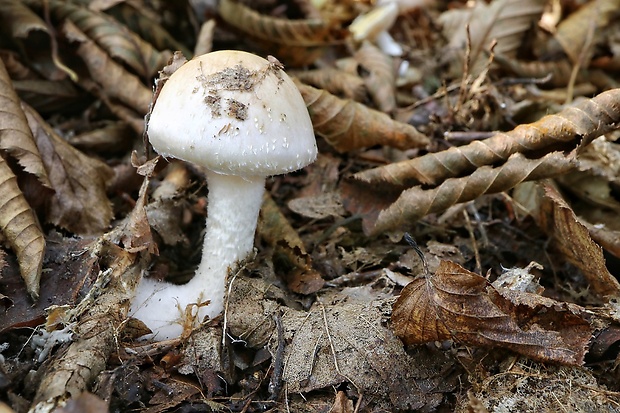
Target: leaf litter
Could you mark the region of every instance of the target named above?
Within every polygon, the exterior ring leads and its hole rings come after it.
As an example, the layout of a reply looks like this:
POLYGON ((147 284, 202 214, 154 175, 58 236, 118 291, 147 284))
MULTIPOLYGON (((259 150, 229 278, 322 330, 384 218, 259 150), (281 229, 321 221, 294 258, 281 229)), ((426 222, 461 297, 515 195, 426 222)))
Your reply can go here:
POLYGON ((0 207, 4 248, 0 252, 0 400, 18 412, 36 409, 163 412, 189 409, 245 411, 619 411, 616 366, 618 334, 618 164, 617 13, 616 0, 600 0, 589 4, 501 0, 450 4, 397 2, 386 7, 369 2, 220 2, 219 6, 164 3, 0 0, 0 97, 6 101, 0 119, 2 195, 22 205, 0 207), (126 314, 134 286, 142 274, 182 283, 192 275, 202 235, 206 201, 203 173, 194 166, 152 157, 143 134, 157 71, 168 72, 192 56, 190 50, 237 48, 275 57, 295 77, 310 112, 320 148, 319 160, 303 172, 270 179, 254 260, 232 275, 226 313, 179 339, 161 343, 139 341, 146 327, 126 314), (415 249, 402 240, 406 230, 420 243, 415 249))

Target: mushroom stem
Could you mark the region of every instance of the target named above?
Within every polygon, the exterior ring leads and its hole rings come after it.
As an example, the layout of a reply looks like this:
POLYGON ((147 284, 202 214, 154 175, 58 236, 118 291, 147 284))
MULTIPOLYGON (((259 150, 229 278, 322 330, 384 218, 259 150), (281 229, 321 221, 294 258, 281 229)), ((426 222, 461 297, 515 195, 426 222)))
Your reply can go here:
POLYGON ((207 170, 208 194, 208 212, 206 222, 206 232, 203 248, 202 259, 193 278, 185 285, 175 285, 146 278, 142 279, 131 308, 131 315, 143 321, 153 332, 152 338, 163 340, 178 337, 183 333, 184 328, 195 327, 207 316, 212 318, 218 316, 223 310, 226 285, 228 272, 235 270, 239 262, 247 257, 253 249, 254 236, 264 191, 265 177, 223 175, 207 170), (195 322, 188 325, 187 321, 193 318, 185 312, 190 310, 195 322), (194 305, 208 301, 208 305, 199 306, 197 311, 194 305))
POLYGON ((205 314, 214 317, 223 311, 226 283, 228 272, 236 270, 238 263, 247 257, 252 252, 257 221, 265 188, 265 177, 224 175, 207 170, 208 194, 208 213, 206 223, 206 232, 203 248, 202 259, 193 278, 188 284, 194 287, 196 291, 205 291, 207 296, 200 297, 204 300, 210 300, 210 305, 201 308, 199 315, 200 320, 205 314))

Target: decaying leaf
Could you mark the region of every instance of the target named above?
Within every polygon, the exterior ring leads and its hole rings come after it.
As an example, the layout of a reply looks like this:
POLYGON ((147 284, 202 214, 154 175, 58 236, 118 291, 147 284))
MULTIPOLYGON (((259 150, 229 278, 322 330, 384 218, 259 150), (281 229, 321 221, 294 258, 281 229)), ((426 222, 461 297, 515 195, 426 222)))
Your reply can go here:
POLYGON ((87 36, 94 41, 112 57, 118 59, 129 66, 136 73, 143 78, 147 79, 155 75, 160 68, 164 66, 171 56, 171 52, 167 51, 162 53, 157 50, 149 43, 145 41, 119 22, 104 13, 98 12, 77 4, 65 1, 53 0, 48 3, 53 16, 59 21, 70 20, 87 36))
POLYGON ((400 342, 384 324, 385 311, 389 311, 389 299, 379 298, 375 300, 356 298, 367 294, 356 294, 354 290, 347 294, 336 294, 325 296, 307 312, 281 307, 274 301, 278 296, 277 288, 256 277, 252 279, 238 276, 233 283, 229 306, 229 327, 232 334, 243 339, 250 346, 261 346, 269 339, 269 349, 273 357, 281 358, 284 364, 282 378, 289 393, 308 392, 348 382, 357 392, 389 400, 395 408, 409 410, 435 406, 441 401, 443 392, 447 391, 455 385, 455 377, 447 376, 442 367, 449 361, 438 353, 429 353, 422 348, 411 355, 405 352, 400 342), (275 332, 273 316, 283 309, 281 320, 283 333, 280 338, 275 332), (282 354, 277 353, 278 341, 287 343, 282 354))
MULTIPOLYGON (((20 273, 32 298, 36 299, 39 295, 39 285, 45 246, 44 236, 36 215, 24 197, 17 183, 17 179, 5 160, 0 157, 0 228, 17 256, 20 267, 20 273)), ((49 187, 50 183, 38 150, 17 96, 11 85, 11 81, 1 60, 0 61, 0 126, 0 147, 16 158, 22 167, 28 172, 32 173, 45 185, 49 187)))
MULTIPOLYGON (((316 292, 323 286, 324 282, 319 272, 313 269, 311 256, 307 254, 304 244, 295 230, 288 221, 270 195, 266 193, 263 197, 263 202, 260 213, 258 232, 274 249, 274 267, 282 269, 281 273, 285 279, 289 288, 295 293, 308 294, 316 292)), ((276 273, 281 272, 276 269, 276 273)))
MULTIPOLYGON (((474 6, 469 8, 448 10, 440 16, 439 21, 443 26, 443 34, 449 41, 448 50, 461 50, 461 59, 465 52, 465 46, 469 36, 471 47, 469 55, 471 72, 473 76, 477 76, 482 70, 487 59, 484 52, 491 44, 493 40, 497 41, 494 51, 507 55, 513 55, 521 44, 526 31, 530 30, 541 17, 545 2, 540 0, 495 0, 489 4, 482 2, 476 2, 474 6)), ((462 64, 453 65, 453 70, 458 71, 462 68, 462 64)))
POLYGON ((112 217, 112 208, 106 193, 106 185, 112 176, 112 171, 106 164, 93 158, 88 157, 70 145, 63 139, 30 107, 23 104, 23 108, 36 141, 55 193, 47 207, 47 220, 74 233, 84 235, 101 233, 107 228, 112 217))
POLYGON ((436 188, 426 190, 418 186, 403 191, 398 198, 387 208, 379 212, 374 222, 372 215, 365 215, 364 220, 364 229, 370 233, 377 234, 387 230, 403 227, 416 221, 431 213, 440 212, 455 204, 472 200, 482 195, 500 192, 510 189, 522 182, 552 177, 568 172, 575 167, 574 161, 558 152, 553 152, 540 159, 529 160, 520 154, 514 154, 502 165, 495 168, 488 166, 480 167, 468 177, 448 179, 436 188))
POLYGON ((423 147, 430 143, 429 138, 419 132, 411 125, 393 120, 385 113, 373 110, 360 103, 350 100, 341 99, 325 91, 297 82, 297 85, 308 108, 313 125, 317 134, 321 136, 338 151, 343 152, 359 148, 377 145, 393 146, 402 149, 418 147, 423 147))
POLYGON ((470 374, 470 379, 476 380, 467 398, 458 401, 454 413, 478 413, 497 412, 509 410, 524 413, 539 413, 543 410, 549 412, 559 410, 567 410, 573 412, 592 412, 617 411, 620 401, 616 392, 610 392, 593 373, 589 367, 567 366, 537 363, 522 357, 516 362, 494 371, 488 371, 488 375, 476 377, 470 374))
POLYGON ((35 175, 42 184, 47 187, 51 186, 39 152, 25 116, 20 106, 20 100, 12 86, 11 80, 1 59, 0 60, 0 148, 10 154, 23 167, 25 171, 35 175))
POLYGON ((294 20, 276 18, 260 14, 241 3, 234 0, 221 0, 218 9, 221 18, 231 25, 257 38, 290 46, 303 46, 308 47, 339 43, 343 41, 345 31, 335 26, 330 22, 315 18, 314 19, 294 20))
POLYGON ((56 57, 52 55, 50 44, 50 30, 45 22, 36 14, 31 10, 25 2, 18 0, 0 0, 0 30, 6 39, 10 39, 18 45, 22 50, 26 52, 30 61, 30 66, 34 68, 47 79, 52 80, 58 80, 63 79, 66 75, 65 71, 60 69, 57 64, 56 57))
POLYGON ((317 88, 325 90, 337 96, 341 96, 347 99, 358 101, 362 101, 366 95, 366 88, 364 80, 358 76, 348 72, 334 68, 322 68, 312 70, 294 71, 286 72, 290 75, 294 76, 302 82, 317 88))
MULTIPOLYGON (((620 297, 620 282, 608 271, 601 247, 594 242, 590 236, 587 228, 581 224, 570 207, 553 186, 541 184, 536 186, 534 190, 529 192, 538 199, 534 204, 536 209, 530 211, 538 224, 552 240, 552 245, 559 250, 567 260, 580 269, 594 293, 599 294, 608 299, 620 297)), ((515 200, 520 201, 519 192, 515 200)))
POLYGON ((114 61, 111 57, 92 40, 83 33, 70 20, 66 20, 63 25, 63 30, 67 38, 72 41, 79 43, 76 52, 83 60, 86 65, 93 80, 99 84, 106 95, 113 99, 117 99, 127 106, 133 109, 140 115, 145 115, 148 111, 152 96, 151 90, 141 82, 139 78, 114 61))
MULTIPOLYGON (((593 42, 587 40, 589 36, 588 32, 594 29, 597 35, 601 36, 600 29, 606 27, 615 17, 620 7, 620 1, 616 0, 598 0, 583 4, 577 11, 561 21, 557 28, 554 38, 561 46, 563 52, 567 54, 570 59, 573 63, 578 63, 585 47, 587 47, 588 43, 593 44, 593 42)), ((550 51, 556 51, 555 48, 551 44, 550 51)), ((589 59, 584 63, 587 65, 589 59)))
POLYGON ((16 178, 4 159, 0 156, 0 228, 17 257, 21 275, 31 296, 34 300, 38 299, 40 278, 45 248, 45 239, 37 218, 18 186, 16 178))
POLYGON ((395 68, 391 57, 383 53, 380 49, 369 42, 364 42, 360 48, 355 54, 355 58, 359 63, 365 81, 366 87, 376 106, 380 111, 388 113, 392 112, 396 107, 395 84, 395 68))
POLYGON ((620 89, 614 89, 602 93, 591 99, 583 100, 555 114, 546 116, 534 123, 519 126, 509 132, 499 133, 488 139, 481 141, 475 141, 465 146, 451 148, 442 152, 432 153, 406 161, 393 163, 385 166, 361 172, 353 176, 355 180, 366 182, 374 186, 382 186, 386 184, 401 189, 419 184, 436 185, 447 178, 458 176, 468 173, 483 165, 497 164, 517 152, 530 153, 551 147, 555 148, 565 146, 570 149, 576 146, 584 147, 597 137, 616 129, 620 123, 620 89))
MULTIPOLYGON (((516 75, 525 78, 544 78, 551 75, 551 77, 545 84, 545 86, 556 87, 565 87, 569 82, 573 68, 569 60, 565 59, 554 61, 519 61, 495 52, 494 61, 504 68, 516 75)), ((575 81, 580 82, 585 79, 584 73, 580 71, 575 81)))
POLYGON ((594 328, 588 322, 590 315, 585 309, 573 304, 559 302, 536 294, 511 290, 501 287, 493 287, 486 278, 466 270, 457 264, 443 260, 435 274, 426 278, 418 278, 404 288, 394 307, 391 320, 395 332, 407 344, 418 344, 452 339, 468 345, 505 348, 537 360, 574 365, 582 364, 594 328))

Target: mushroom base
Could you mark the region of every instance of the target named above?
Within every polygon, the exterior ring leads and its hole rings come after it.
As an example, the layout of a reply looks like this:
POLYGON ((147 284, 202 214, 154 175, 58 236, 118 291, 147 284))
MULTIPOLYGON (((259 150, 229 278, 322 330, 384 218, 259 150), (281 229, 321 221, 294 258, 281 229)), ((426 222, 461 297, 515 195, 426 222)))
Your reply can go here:
POLYGON ((253 249, 255 230, 264 192, 265 177, 243 177, 223 175, 207 171, 208 193, 208 213, 206 223, 206 232, 201 263, 198 267, 195 275, 187 284, 178 285, 142 278, 131 306, 130 315, 144 322, 154 332, 146 338, 162 340, 180 337, 185 330, 197 327, 207 315, 210 319, 217 316, 223 311, 226 284, 228 272, 236 269, 239 262, 247 257, 253 249))

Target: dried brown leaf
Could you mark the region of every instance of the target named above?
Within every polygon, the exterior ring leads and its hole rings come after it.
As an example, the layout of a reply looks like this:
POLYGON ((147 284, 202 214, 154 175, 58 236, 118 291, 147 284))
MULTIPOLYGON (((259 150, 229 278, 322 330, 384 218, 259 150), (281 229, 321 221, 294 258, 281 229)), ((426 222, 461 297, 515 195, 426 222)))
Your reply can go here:
POLYGON ((147 79, 155 75, 160 68, 164 66, 171 56, 170 51, 160 52, 133 32, 116 20, 102 12, 98 12, 74 3, 63 1, 54 0, 49 3, 54 16, 58 21, 70 20, 87 36, 94 41, 112 57, 128 65, 141 77, 147 79))
MULTIPOLYGON (((592 29, 599 31, 598 35, 600 36, 600 30, 610 24, 617 15, 620 4, 620 0, 596 0, 585 4, 575 12, 563 19, 557 27, 554 38, 561 46, 563 52, 565 52, 573 63, 578 63, 583 52, 583 48, 593 43, 587 39, 590 37, 589 33, 592 29)), ((586 67, 588 62, 580 62, 580 64, 586 63, 586 67)))
POLYGON ((364 221, 364 230, 376 234, 391 229, 402 227, 412 223, 428 214, 443 211, 454 204, 473 200, 482 195, 500 192, 510 189, 524 181, 536 180, 556 176, 567 172, 575 167, 575 162, 558 152, 553 152, 542 158, 531 160, 520 154, 514 154, 502 165, 498 167, 483 166, 475 171, 468 177, 448 179, 436 188, 426 190, 419 186, 403 191, 396 201, 387 208, 379 213, 374 224, 372 216, 365 216, 364 221))
POLYGON ((52 56, 50 44, 50 30, 44 21, 27 6, 26 2, 18 0, 0 0, 0 32, 8 39, 12 39, 15 44, 27 55, 30 66, 49 80, 59 80, 66 77, 66 73, 58 68, 52 56))
POLYGON ((259 221, 258 232, 274 249, 273 258, 276 274, 282 274, 290 290, 300 294, 311 294, 321 289, 324 282, 319 272, 312 268, 312 259, 307 253, 304 245, 298 234, 286 218, 270 195, 266 193, 263 198, 259 221))
POLYGON ((338 151, 343 152, 364 147, 379 145, 393 146, 402 149, 425 146, 430 142, 429 138, 416 130, 413 126, 393 120, 385 113, 373 110, 355 101, 341 99, 325 91, 297 82, 297 85, 308 108, 316 134, 321 136, 338 151))
POLYGON ((602 93, 591 99, 583 100, 555 114, 546 116, 533 123, 519 126, 509 132, 499 133, 488 139, 474 142, 463 147, 453 147, 447 150, 361 172, 354 175, 354 179, 375 186, 389 185, 401 189, 419 184, 436 185, 445 179, 469 173, 479 167, 494 164, 507 159, 512 154, 518 152, 526 154, 552 147, 567 146, 571 148, 578 145, 584 147, 597 137, 616 129, 620 123, 620 89, 614 89, 602 93))
POLYGON ((22 105, 36 141, 55 193, 49 203, 47 211, 47 220, 74 233, 84 235, 100 233, 107 228, 112 217, 112 208, 106 194, 106 184, 113 174, 110 168, 102 162, 85 155, 63 140, 32 108, 22 105))
POLYGON ((358 61, 361 68, 362 76, 364 76, 366 86, 375 104, 380 111, 390 113, 396 108, 395 81, 395 70, 392 58, 384 53, 377 47, 371 43, 366 41, 356 53, 354 57, 358 61))
POLYGON ((541 188, 544 192, 540 208, 534 215, 538 224, 553 240, 553 245, 561 251, 568 261, 581 269, 593 291, 605 297, 620 297, 620 283, 607 269, 604 258, 602 248, 592 240, 586 227, 581 224, 570 207, 557 191, 548 184, 541 188))
POLYGON ((66 20, 63 26, 64 33, 69 40, 79 43, 76 52, 84 61, 93 80, 100 85, 105 94, 111 98, 117 99, 126 105, 132 108, 141 115, 145 115, 148 111, 152 96, 151 90, 141 82, 139 78, 127 71, 124 67, 117 63, 102 49, 92 40, 83 33, 70 21, 66 20))
POLYGON ((290 20, 263 15, 234 0, 221 0, 219 6, 219 16, 229 24, 244 32, 248 33, 257 38, 290 46, 302 46, 307 47, 328 45, 342 42, 347 32, 339 27, 335 27, 333 23, 318 18, 298 20, 290 20))
MULTIPOLYGON (((121 1, 123 2, 115 2, 114 7, 106 8, 106 13, 112 16, 129 28, 133 32, 152 45, 156 50, 166 50, 179 51, 186 56, 192 56, 192 51, 186 47, 183 43, 176 40, 162 25, 162 16, 153 11, 148 8, 145 8, 143 3, 121 1)), ((93 7, 93 2, 90 2, 89 9, 96 10, 98 9, 93 7)))
POLYGON ((427 353, 423 348, 412 354, 406 353, 401 343, 384 324, 391 299, 363 299, 354 297, 366 296, 349 289, 350 295, 338 294, 323 297, 308 312, 296 310, 286 307, 281 317, 282 335, 278 337, 274 327, 274 317, 282 311, 276 300, 282 299, 280 290, 262 279, 238 276, 232 284, 230 296, 228 325, 232 335, 242 338, 251 347, 262 347, 268 339, 268 348, 274 357, 281 357, 284 363, 282 377, 289 393, 308 392, 348 382, 360 393, 389 400, 395 408, 408 410, 436 405, 442 398, 442 394, 455 386, 454 377, 446 373, 448 359, 438 353, 427 353), (283 354, 277 354, 278 341, 286 343, 283 354))
POLYGON ((157 244, 154 242, 146 211, 147 195, 147 191, 149 183, 148 177, 145 178, 139 192, 139 196, 134 207, 131 212, 123 222, 119 226, 118 232, 119 240, 122 244, 125 250, 131 253, 136 253, 142 251, 146 251, 150 254, 158 255, 159 253, 157 244))
POLYGON ((36 300, 39 295, 39 288, 41 272, 45 249, 45 239, 37 218, 18 186, 16 178, 4 159, 0 156, 0 228, 17 257, 20 269, 20 273, 32 298, 36 300))
POLYGON ((8 153, 18 161, 25 171, 35 175, 44 186, 50 187, 50 183, 39 152, 25 116, 20 106, 20 101, 13 87, 10 78, 1 59, 0 61, 0 148, 8 153))
MULTIPOLYGON (((532 28, 541 17, 545 3, 541 0, 495 0, 489 4, 482 2, 476 2, 473 8, 453 9, 443 13, 439 19, 439 23, 443 25, 443 33, 449 42, 447 47, 449 51, 459 50, 461 59, 465 56, 465 47, 469 35, 471 50, 469 54, 470 66, 470 71, 473 76, 477 76, 484 68, 487 58, 484 52, 491 44, 493 40, 497 41, 494 51, 507 55, 512 56, 522 44, 522 40, 526 32, 532 28)), ((454 71, 462 72, 462 63, 458 63, 452 67, 454 71)))
POLYGON ((493 287, 484 277, 468 271, 457 264, 443 260, 433 276, 415 280, 404 288, 393 309, 392 324, 395 332, 407 344, 415 344, 452 339, 468 345, 508 349, 537 360, 575 365, 582 365, 593 330, 587 320, 589 316, 584 308, 571 304, 563 303, 534 294, 493 287))
MULTIPOLYGON (((494 61, 517 76, 525 78, 544 78, 549 75, 552 75, 549 81, 545 82, 545 86, 556 87, 564 87, 569 83, 573 69, 573 67, 569 60, 565 58, 561 60, 553 61, 520 61, 498 53, 494 53, 494 61)), ((586 79, 584 71, 580 71, 575 82, 581 82, 586 79)))
POLYGON ((326 90, 332 94, 357 101, 361 101, 365 99, 366 95, 366 87, 363 79, 356 75, 334 68, 323 68, 321 69, 294 71, 288 72, 288 74, 294 76, 302 82, 317 88, 326 90))

